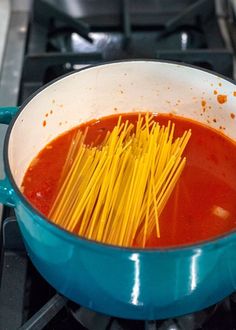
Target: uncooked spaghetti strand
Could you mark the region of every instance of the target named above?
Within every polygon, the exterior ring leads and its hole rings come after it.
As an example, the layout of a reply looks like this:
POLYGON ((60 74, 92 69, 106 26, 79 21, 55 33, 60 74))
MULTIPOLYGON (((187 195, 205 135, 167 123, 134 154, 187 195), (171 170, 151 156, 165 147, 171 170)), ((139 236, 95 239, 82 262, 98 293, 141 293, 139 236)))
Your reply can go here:
POLYGON ((119 159, 120 155, 120 151, 117 151, 113 158, 109 168, 110 172, 110 177, 105 177, 108 179, 103 184, 103 185, 107 184, 106 195, 105 193, 104 200, 103 204, 104 203, 103 207, 101 211, 101 214, 98 225, 98 232, 96 238, 97 240, 101 240, 104 234, 105 230, 107 217, 109 213, 111 204, 112 197, 112 193, 114 189, 115 181, 117 176, 119 159))
MULTIPOLYGON (((179 166, 172 179, 171 184, 169 184, 169 185, 162 196, 162 198, 159 202, 159 213, 161 214, 165 206, 165 205, 173 190, 179 177, 180 176, 185 165, 186 158, 183 158, 179 166)), ((147 235, 150 235, 153 229, 153 222, 150 222, 150 226, 149 226, 147 235)), ((152 218, 150 214, 151 220, 152 218)))
POLYGON ((72 138, 69 149, 67 155, 67 157, 64 164, 60 178, 60 180, 64 180, 63 179, 68 172, 72 164, 80 147, 83 145, 87 135, 88 131, 88 127, 86 127, 84 131, 85 132, 83 132, 78 129, 74 136, 72 138))
POLYGON ((186 130, 183 136, 180 140, 180 142, 179 151, 177 155, 181 155, 186 147, 189 140, 191 136, 191 130, 188 130, 187 132, 186 130))
MULTIPOLYGON (((65 185, 65 181, 64 180, 66 179, 65 175, 69 170, 69 163, 71 160, 72 155, 74 154, 75 144, 78 145, 80 140, 81 142, 81 136, 82 134, 80 130, 79 131, 78 129, 74 142, 72 138, 72 141, 70 145, 65 163, 62 169, 62 172, 59 181, 58 186, 60 187, 62 184, 65 185)), ((51 218, 52 217, 59 199, 60 199, 60 194, 62 190, 59 190, 59 192, 57 195, 51 208, 48 216, 51 218)))
POLYGON ((81 160, 86 149, 81 146, 80 150, 79 148, 78 158, 77 158, 78 164, 77 163, 77 162, 74 162, 71 167, 68 174, 65 178, 57 195, 55 199, 51 209, 49 215, 50 218, 55 219, 55 220, 57 224, 57 220, 56 220, 60 211, 60 205, 63 203, 59 202, 63 199, 63 196, 67 196, 65 194, 65 190, 68 186, 69 188, 70 177, 73 172, 74 168, 79 164, 80 159, 81 160))
MULTIPOLYGON (((103 185, 107 185, 106 184, 103 180, 103 185)), ((110 185, 112 184, 111 182, 110 185)), ((101 225, 101 224, 100 223, 100 225, 101 225)), ((104 228, 103 229, 104 231, 104 228)))
POLYGON ((108 218, 103 238, 104 243, 107 239, 112 240, 113 236, 113 227, 115 228, 114 231, 115 236, 117 236, 117 232, 119 231, 119 226, 121 223, 118 210, 118 206, 119 204, 123 204, 122 200, 122 196, 125 200, 125 196, 127 191, 129 187, 129 170, 127 170, 130 166, 130 157, 131 150, 130 146, 122 156, 122 158, 120 161, 122 165, 121 164, 121 169, 116 181, 113 193, 112 200, 111 204, 112 204, 108 218))
POLYGON ((127 207, 127 205, 129 201, 127 196, 128 196, 132 182, 135 178, 136 169, 138 168, 138 164, 139 160, 137 159, 133 159, 132 161, 132 154, 131 157, 128 164, 127 163, 127 168, 129 169, 123 179, 123 185, 121 185, 119 192, 120 199, 117 199, 117 203, 115 207, 116 211, 115 215, 114 216, 114 221, 112 221, 111 237, 114 237, 114 241, 118 244, 121 239, 122 242, 123 238, 122 236, 121 238, 122 232, 121 234, 124 223, 124 218, 123 216, 127 207))
POLYGON ((151 194, 151 187, 149 184, 148 191, 148 200, 146 210, 145 220, 144 225, 144 229, 143 242, 142 245, 144 249, 146 243, 147 237, 147 230, 149 219, 150 210, 151 194))
MULTIPOLYGON (((139 181, 140 175, 137 171, 137 175, 135 175, 135 179, 134 184, 132 191, 133 193, 130 201, 128 202, 130 203, 129 210, 133 209, 132 210, 132 214, 129 213, 125 215, 128 219, 124 220, 127 221, 127 228, 125 236, 123 240, 123 245, 127 246, 128 245, 129 245, 132 238, 132 231, 134 227, 134 209, 136 204, 137 206, 136 192, 138 191, 140 182, 139 181), (128 221, 129 218, 129 223, 128 221)), ((150 135, 150 142, 147 146, 148 148, 147 150, 143 149, 144 154, 140 158, 141 163, 140 164, 139 169, 141 172, 141 174, 144 178, 145 183, 144 184, 144 188, 147 184, 146 183, 148 179, 150 164, 152 164, 152 159, 155 153, 155 149, 156 145, 155 146, 154 134, 150 135), (141 166, 142 163, 142 168, 141 166)), ((146 125, 148 125, 148 121, 146 117, 146 125)), ((147 138, 149 136, 148 135, 146 131, 145 134, 147 138)))
POLYGON ((93 210, 96 204, 97 197, 101 186, 101 180, 93 189, 91 192, 91 194, 90 198, 84 207, 84 212, 81 216, 80 219, 77 219, 76 224, 73 231, 74 232, 81 236, 86 236, 86 233, 88 229, 92 215, 93 210))
MULTIPOLYGON (((110 214, 110 215, 106 224, 105 232, 104 233, 104 238, 109 232, 109 236, 107 237, 111 237, 112 235, 112 228, 109 229, 109 227, 116 222, 116 219, 112 215, 113 210, 116 209, 116 215, 119 214, 119 207, 118 210, 116 204, 115 206, 116 201, 115 199, 115 203, 111 205, 110 214), (111 218, 112 220, 112 224, 110 222, 111 218)), ((124 184, 120 183, 123 188, 123 194, 120 201, 121 203, 119 204, 124 206, 122 207, 125 207, 125 202, 126 192, 129 188, 129 178, 125 178, 128 180, 124 181, 125 177, 120 178, 122 179, 124 184), (124 198, 123 202, 122 203, 122 198, 124 198)), ((120 226, 118 225, 116 229, 116 234, 118 234, 120 226)), ((119 192, 114 187, 114 190, 116 190, 116 196, 118 196, 119 192)), ((121 225, 122 223, 123 219, 121 218, 119 222, 121 225)), ((114 198, 113 201, 114 203, 114 198)), ((115 186, 116 188, 116 185, 115 186)))
MULTIPOLYGON (((83 186, 85 178, 88 182, 92 175, 92 170, 91 166, 93 162, 94 154, 90 154, 84 159, 86 160, 81 170, 79 172, 79 167, 74 171, 72 176, 70 176, 70 180, 64 192, 63 198, 60 201, 60 212, 61 212, 59 216, 62 220, 62 225, 67 227, 68 225, 68 229, 69 229, 73 222, 73 216, 77 202, 79 194, 77 186, 78 187, 83 186), (88 172, 88 168, 89 170, 90 168, 91 174, 85 175, 84 174, 88 172)), ((88 150, 87 153, 88 155, 88 150)))
POLYGON ((175 172, 171 182, 171 184, 169 184, 163 195, 161 200, 159 201, 160 205, 160 207, 159 205, 160 211, 159 210, 160 214, 164 208, 167 201, 175 186, 175 185, 179 178, 183 170, 186 163, 186 158, 184 157, 181 161, 178 167, 175 172))
POLYGON ((173 138, 175 129, 175 124, 173 123, 171 124, 170 122, 170 129, 167 143, 168 145, 168 151, 167 158, 168 160, 171 155, 171 147, 173 142, 173 138))
POLYGON ((90 196, 90 193, 93 188, 97 183, 102 175, 106 164, 106 158, 107 156, 105 152, 103 155, 102 153, 100 160, 95 168, 92 176, 90 181, 89 182, 80 198, 79 197, 78 203, 71 219, 72 219, 73 223, 75 220, 80 218, 83 210, 84 204, 85 206, 88 201, 90 196))
MULTIPOLYGON (((135 169, 133 184, 132 189, 133 190, 129 200, 127 200, 127 204, 129 212, 124 212, 125 214, 124 221, 126 224, 126 231, 123 236, 122 246, 123 245, 128 245, 130 240, 131 232, 133 226, 133 222, 134 218, 132 217, 131 212, 131 210, 133 214, 133 209, 135 204, 136 198, 136 194, 132 193, 135 191, 136 193, 137 189, 137 183, 139 183, 139 180, 142 176, 142 181, 145 182, 144 187, 146 186, 147 176, 147 169, 146 171, 147 163, 147 157, 140 157, 139 161, 137 162, 137 166, 135 169)), ((141 208, 141 204, 137 206, 141 208)))
POLYGON ((78 204, 79 206, 80 199, 84 197, 84 193, 83 193, 86 189, 87 186, 95 174, 96 173, 98 164, 101 158, 101 157, 100 153, 96 153, 96 156, 92 165, 89 170, 92 173, 89 181, 84 180, 81 184, 82 185, 77 188, 77 195, 75 203, 73 208, 71 209, 69 217, 70 217, 70 221, 71 225, 72 225, 71 230, 75 231, 75 232, 79 230, 79 233, 85 232, 86 229, 89 221, 90 221, 90 217, 88 217, 88 213, 87 206, 89 203, 91 207, 94 207, 97 196, 98 191, 100 188, 102 180, 99 176, 97 179, 97 183, 91 187, 90 194, 89 192, 89 197, 86 202, 79 207, 78 204), (91 202, 91 196, 93 196, 93 200, 91 202), (81 194, 79 193, 81 190, 81 194))
MULTIPOLYGON (((186 162, 186 160, 184 157, 181 161, 181 158, 178 158, 173 167, 168 178, 163 187, 162 190, 157 199, 158 209, 158 214, 161 214, 170 195, 173 190, 178 179, 181 174, 186 162)), ((154 210, 153 209, 150 215, 150 219, 148 231, 147 235, 150 235, 156 223, 152 221, 153 217, 154 210)), ((142 231, 141 229, 139 240, 141 244, 142 235, 142 231)))
POLYGON ((136 189, 137 194, 136 199, 137 197, 136 202, 134 206, 133 213, 133 218, 136 219, 135 223, 133 226, 133 232, 130 239, 130 243, 132 241, 138 226, 139 226, 140 218, 140 213, 139 211, 142 206, 143 201, 144 197, 145 189, 145 185, 146 177, 144 171, 142 171, 143 168, 139 166, 139 170, 137 174, 138 181, 139 185, 139 189, 136 189))
MULTIPOLYGON (((141 220, 140 214, 141 214, 140 210, 145 207, 145 194, 146 186, 149 187, 145 183, 141 181, 143 176, 139 175, 137 181, 137 185, 135 188, 137 192, 136 195, 136 202, 133 209, 133 217, 140 219, 135 222, 137 223, 133 223, 131 228, 132 230, 132 234, 130 233, 128 237, 129 237, 129 239, 127 243, 132 244, 133 240, 135 236, 141 220), (143 187, 143 191, 142 192, 140 188, 139 190, 139 184, 143 187), (139 215, 135 213, 136 209, 138 210, 139 215), (141 204, 137 202, 140 201, 140 197, 141 199, 141 204), (137 193, 140 192, 140 194, 137 193)), ((158 134, 159 130, 155 132, 153 129, 152 133, 151 140, 149 144, 149 148, 148 153, 149 151, 149 158, 147 159, 148 167, 146 164, 145 167, 148 171, 146 177, 144 177, 144 181, 146 182, 150 179, 148 177, 149 175, 150 169, 153 165, 154 163, 155 155, 158 151, 159 149, 159 145, 156 145, 155 140, 156 142, 156 135, 158 134)), ((149 207, 150 203, 146 206, 149 207)))
MULTIPOLYGON (((74 228, 76 224, 76 220, 80 219, 80 215, 76 214, 78 210, 78 206, 79 202, 83 199, 83 200, 87 197, 87 193, 86 188, 87 190, 88 186, 94 178, 93 175, 99 164, 101 167, 102 163, 96 158, 97 152, 95 152, 95 159, 93 153, 91 156, 91 150, 87 150, 87 160, 86 165, 88 165, 87 170, 86 172, 90 175, 81 175, 84 173, 74 173, 74 175, 82 179, 79 183, 78 179, 74 183, 72 179, 71 186, 71 190, 75 190, 72 198, 74 199, 74 203, 67 208, 66 223, 63 224, 66 225, 68 230, 69 229, 74 230, 74 228), (79 187, 81 192, 83 185, 85 187, 83 192, 80 194, 78 190, 78 186, 79 187)), ((80 205, 79 210, 82 214, 83 208, 85 204, 82 204, 82 208, 80 205)), ((70 199, 67 199, 67 203, 70 203, 70 199)), ((65 193, 65 197, 66 199, 66 195, 65 193)))
POLYGON ((128 221, 128 215, 130 211, 131 204, 130 201, 132 197, 132 191, 135 179, 136 173, 138 166, 138 161, 135 161, 134 168, 133 172, 131 176, 131 180, 129 190, 127 196, 126 202, 124 206, 124 214, 122 220, 123 227, 122 225, 121 228, 119 236, 118 245, 122 245, 123 240, 124 240, 125 231, 127 227, 128 221))
MULTIPOLYGON (((165 190, 168 185, 173 186, 173 184, 171 181, 171 180, 173 173, 176 169, 180 161, 178 162, 175 159, 177 158, 174 156, 172 156, 164 170, 161 175, 158 179, 155 189, 156 191, 154 194, 154 198, 158 198, 157 199, 154 203, 159 204, 159 202, 165 190), (155 196, 159 196, 160 197, 155 197, 155 196), (164 183, 164 187, 162 187, 163 185, 164 183)), ((155 207, 154 213, 156 213, 155 217, 156 219, 157 215, 161 213, 162 209, 161 210, 159 205, 158 209, 158 213, 157 214, 157 210, 155 207)), ((143 209, 142 213, 144 218, 145 210, 145 209, 143 209)), ((150 222, 149 224, 149 228, 152 228, 152 226, 150 222)), ((142 230, 139 232, 142 233, 142 230)), ((152 214, 153 216, 153 211, 152 214)))
POLYGON ((156 234, 159 239, 160 236, 159 217, 158 212, 158 207, 156 198, 155 189, 155 179, 154 175, 155 169, 155 165, 154 160, 151 167, 151 170, 150 177, 151 183, 152 197, 153 205, 154 215, 156 227, 156 234))
MULTIPOLYGON (((87 148, 81 147, 82 152, 77 154, 77 158, 74 163, 74 165, 69 172, 67 179, 66 181, 65 179, 65 184, 64 188, 62 185, 62 194, 61 198, 58 202, 62 207, 61 211, 66 208, 67 209, 66 201, 70 201, 70 196, 76 195, 76 190, 77 186, 83 177, 85 177, 89 180, 89 174, 86 176, 82 175, 87 172, 88 168, 90 168, 93 161, 95 150, 96 149, 90 150, 85 149, 87 148)), ((68 209, 70 210, 70 206, 68 209)))
POLYGON ((138 118, 136 126, 135 135, 137 139, 139 135, 140 134, 143 122, 143 118, 144 119, 142 115, 141 114, 140 112, 138 115, 138 118))
POLYGON ((155 190, 155 186, 154 177, 152 173, 152 189, 153 203, 153 207, 155 220, 156 228, 156 234, 159 239, 160 236, 160 231, 159 222, 158 205, 156 199, 155 190))
MULTIPOLYGON (((143 212, 145 214, 147 206, 147 202, 144 200, 143 204, 140 210, 141 217, 140 218, 142 219, 144 215, 142 216, 143 212)), ((163 143, 165 143, 166 139, 166 137, 163 137, 163 127, 160 131, 159 129, 158 132, 161 136, 159 139, 160 144, 163 143)), ((131 241, 133 241, 134 238, 137 230, 138 230, 139 224, 137 221, 133 234, 131 241)), ((156 148, 156 153, 158 156, 159 151, 160 151, 167 146, 166 145, 162 147, 163 146, 158 145, 156 148)), ((154 155, 152 167, 153 169, 154 163, 155 165, 154 159, 156 156, 154 155)), ((165 165, 161 164, 162 167, 165 167, 163 166, 165 165)), ((157 138, 155 135, 155 139, 157 138)), ((157 175, 159 174, 158 172, 157 175)), ((158 219, 157 220, 158 222, 158 219)))
POLYGON ((110 192, 113 187, 114 181, 114 176, 115 176, 118 157, 112 156, 109 163, 107 164, 106 168, 106 172, 111 171, 110 175, 105 177, 101 187, 97 201, 97 203, 94 210, 92 223, 90 229, 88 233, 88 237, 94 237, 95 239, 95 235, 93 232, 93 228, 97 223, 97 230, 96 239, 100 241, 103 234, 103 233, 106 220, 105 217, 109 211, 108 208, 108 204, 110 201, 110 192))
POLYGON ((78 129, 75 134, 72 138, 72 140, 70 144, 69 151, 68 149, 67 157, 65 161, 64 167, 67 167, 68 163, 74 160, 74 159, 76 155, 77 149, 78 151, 78 146, 80 146, 85 143, 84 142, 87 135, 88 129, 88 127, 87 126, 84 132, 78 129))
POLYGON ((81 147, 82 143, 82 132, 79 130, 78 129, 76 133, 73 137, 71 142, 70 145, 65 162, 63 168, 62 167, 61 179, 63 179, 65 175, 68 171, 70 167, 70 164, 73 162, 77 148, 80 144, 81 147))
MULTIPOLYGON (((165 182, 165 178, 168 176, 168 172, 169 174, 171 168, 174 164, 174 159, 172 159, 169 163, 169 165, 167 169, 165 169, 165 173, 162 176, 160 182, 165 182)), ((145 215, 147 206, 147 200, 143 205, 142 209, 140 211, 141 215, 141 219, 145 219, 145 215)), ((162 184, 158 184, 156 188, 154 189, 158 191, 155 191, 154 198, 156 198, 157 199, 161 190, 162 184)), ((141 230, 140 228, 139 231, 140 235, 143 235, 143 226, 141 230)), ((158 202, 156 200, 156 202, 158 206, 158 202)), ((150 221, 149 223, 149 227, 150 227, 150 221)), ((159 211, 158 214, 160 214, 159 211)), ((153 219, 149 220, 151 221, 153 219)), ((152 211, 151 214, 153 213, 152 211)), ((140 238, 141 240, 141 237, 140 238)))
POLYGON ((169 146, 167 143, 169 127, 165 127, 167 128, 162 130, 161 128, 161 135, 159 143, 160 144, 159 153, 157 154, 156 169, 155 176, 157 176, 158 177, 162 172, 168 159, 168 150, 169 146))
MULTIPOLYGON (((113 184, 109 181, 111 177, 109 176, 105 177, 105 181, 102 186, 93 215, 93 219, 92 219, 90 228, 88 233, 88 237, 91 238, 93 234, 94 227, 96 223, 98 216, 100 216, 100 212, 102 212, 102 207, 104 210, 104 200, 108 189, 110 184, 113 184)), ((117 138, 116 134, 114 138, 113 137, 111 133, 111 137, 110 139, 112 143, 111 142, 111 147, 108 152, 108 160, 106 165, 106 169, 109 173, 110 167, 114 158, 113 157, 114 153, 117 152, 115 143, 117 138)), ((126 134, 128 126, 128 122, 126 122, 124 126, 124 134, 126 134)), ((100 231, 99 236, 103 230, 102 225, 100 227, 100 231)), ((102 224, 104 224, 104 220, 103 219, 102 224)))
MULTIPOLYGON (((124 233, 122 245, 127 246, 129 245, 131 240, 133 226, 134 228, 133 220, 135 220, 138 222, 132 215, 134 207, 134 206, 137 202, 136 195, 137 187, 140 183, 139 180, 142 174, 142 181, 146 183, 144 183, 144 188, 145 188, 147 184, 148 174, 148 169, 147 171, 148 163, 148 157, 141 157, 139 167, 138 165, 136 169, 137 175, 135 172, 135 179, 133 183, 133 189, 131 197, 128 205, 129 209, 128 208, 129 212, 126 213, 125 216, 124 220, 126 224, 126 232, 124 233)), ((137 206, 141 208, 141 204, 137 206)), ((146 189, 143 189, 143 195, 145 190, 146 189)), ((141 200, 142 201, 143 197, 141 200)))
MULTIPOLYGON (((175 155, 176 157, 180 155, 181 155, 191 135, 191 134, 190 130, 189 132, 186 131, 181 139, 178 139, 177 144, 176 143, 175 147, 171 152, 170 157, 172 154, 175 155)), ((163 146, 163 153, 164 153, 168 154, 167 153, 163 146)), ((162 177, 165 172, 166 171, 162 172, 162 177)), ((157 172, 156 175, 158 178, 157 172)), ((160 157, 159 162, 161 158, 162 157, 160 157)))
MULTIPOLYGON (((170 181, 171 183, 172 173, 175 171, 178 164, 176 161, 176 157, 174 156, 173 155, 170 159, 163 172, 158 179, 154 187, 155 191, 154 195, 156 196, 156 202, 158 206, 158 213, 160 216, 159 207, 159 200, 160 200, 163 193, 164 190, 165 192, 165 187, 167 186, 167 182, 166 184, 167 180, 169 185, 170 181)), ((145 208, 142 212, 143 218, 145 214, 145 208)))
MULTIPOLYGON (((151 131, 150 141, 148 147, 149 150, 148 151, 146 159, 147 163, 146 166, 145 164, 147 170, 146 181, 147 202, 146 207, 146 213, 144 225, 143 245, 144 248, 146 241, 146 235, 149 218, 150 202, 151 198, 150 173, 152 167, 155 159, 155 155, 159 149, 155 142, 156 138, 155 133, 154 135, 155 129, 151 131)), ((132 241, 132 235, 131 238, 130 236, 131 240, 129 241, 130 245, 132 241)))

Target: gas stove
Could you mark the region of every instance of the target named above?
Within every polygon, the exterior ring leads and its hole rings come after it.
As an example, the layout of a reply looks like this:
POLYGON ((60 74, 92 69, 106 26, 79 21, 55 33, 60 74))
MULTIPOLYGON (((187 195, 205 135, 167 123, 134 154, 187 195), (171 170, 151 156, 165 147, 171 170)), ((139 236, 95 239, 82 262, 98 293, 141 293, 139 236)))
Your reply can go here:
MULTIPOLYGON (((13 105, 20 104, 38 88, 61 75, 85 66, 115 60, 140 58, 147 59, 165 59, 173 61, 181 61, 209 69, 233 78, 234 74, 234 49, 235 41, 232 37, 234 29, 234 21, 227 11, 231 2, 200 0, 196 1, 190 0, 151 0, 141 1, 123 0, 117 1, 75 0, 65 1, 45 0, 29 1, 25 0, 20 4, 13 1, 9 21, 9 30, 6 36, 5 49, 0 77, 0 97, 1 105, 13 105)), ((217 304, 206 309, 192 314, 165 320, 139 321, 122 319, 100 314, 75 304, 59 294, 45 281, 33 266, 26 253, 13 209, 3 208, 0 235, 0 281, 1 285, 0 296, 0 329, 4 330, 25 329, 54 329, 129 330, 133 329, 158 330, 236 329, 236 293, 233 294, 217 304)), ((3 139, 5 129, 0 125, 0 135, 3 139)))

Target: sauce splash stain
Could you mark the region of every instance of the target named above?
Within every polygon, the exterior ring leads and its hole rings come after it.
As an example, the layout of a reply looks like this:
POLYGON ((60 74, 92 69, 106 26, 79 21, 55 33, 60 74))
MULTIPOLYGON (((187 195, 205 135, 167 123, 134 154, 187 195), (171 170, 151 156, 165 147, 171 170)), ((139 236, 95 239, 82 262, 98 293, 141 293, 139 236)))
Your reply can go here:
POLYGON ((220 93, 217 97, 217 99, 218 103, 222 104, 227 102, 227 95, 221 94, 220 93))

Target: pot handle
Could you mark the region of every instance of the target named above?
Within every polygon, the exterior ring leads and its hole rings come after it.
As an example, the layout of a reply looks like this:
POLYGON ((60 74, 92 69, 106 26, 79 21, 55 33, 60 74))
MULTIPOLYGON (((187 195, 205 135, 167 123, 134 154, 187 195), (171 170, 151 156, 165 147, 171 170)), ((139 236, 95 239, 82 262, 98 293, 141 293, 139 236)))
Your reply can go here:
POLYGON ((5 205, 11 207, 15 207, 16 203, 15 202, 15 193, 9 182, 7 178, 3 178, 5 179, 0 180, 0 203, 1 203, 5 205))
POLYGON ((9 124, 12 119, 18 111, 20 109, 17 107, 0 107, 0 123, 3 124, 9 124))
MULTIPOLYGON (((3 178, 5 179, 0 180, 0 203, 2 203, 13 208, 15 205, 14 191, 10 184, 8 178, 3 178)), ((18 107, 0 107, 0 123, 3 124, 9 124, 12 119, 15 115, 19 109, 18 107)))

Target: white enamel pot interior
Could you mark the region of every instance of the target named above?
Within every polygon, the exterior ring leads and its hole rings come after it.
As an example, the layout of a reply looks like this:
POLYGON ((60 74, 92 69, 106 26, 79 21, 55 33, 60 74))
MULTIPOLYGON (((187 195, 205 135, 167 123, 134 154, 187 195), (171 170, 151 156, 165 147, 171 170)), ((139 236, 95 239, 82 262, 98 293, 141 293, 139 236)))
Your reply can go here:
POLYGON ((8 151, 10 168, 17 186, 20 187, 24 175, 31 161, 48 142, 63 132, 77 125, 87 121, 109 115, 128 112, 149 111, 156 113, 170 113, 197 120, 220 130, 232 138, 236 138, 236 89, 233 83, 209 72, 195 68, 174 63, 142 60, 143 61, 133 61, 115 62, 88 68, 63 77, 46 86, 30 99, 23 107, 14 124, 10 134, 8 151))

